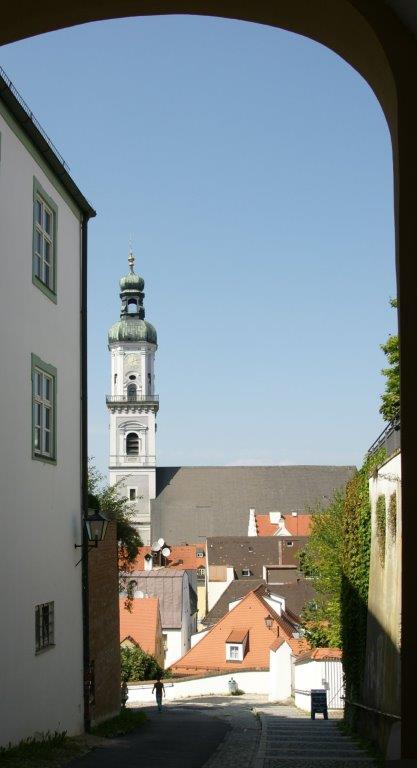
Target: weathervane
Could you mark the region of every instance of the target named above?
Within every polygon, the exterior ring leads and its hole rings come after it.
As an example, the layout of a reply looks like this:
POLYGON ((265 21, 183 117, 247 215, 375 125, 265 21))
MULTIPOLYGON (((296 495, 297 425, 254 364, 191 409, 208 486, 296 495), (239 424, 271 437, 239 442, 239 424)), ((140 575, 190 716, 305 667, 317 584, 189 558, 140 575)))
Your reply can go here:
POLYGON ((129 252, 128 261, 131 275, 132 274, 134 274, 134 270, 135 258, 133 254, 132 247, 132 239, 130 235, 129 242, 129 252))

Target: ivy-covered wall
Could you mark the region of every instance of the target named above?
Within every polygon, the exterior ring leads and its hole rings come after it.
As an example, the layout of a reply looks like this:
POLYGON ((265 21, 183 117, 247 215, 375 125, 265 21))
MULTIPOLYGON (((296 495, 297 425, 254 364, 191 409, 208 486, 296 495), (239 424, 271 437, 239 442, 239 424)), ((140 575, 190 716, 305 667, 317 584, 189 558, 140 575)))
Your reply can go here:
MULTIPOLYGON (((369 492, 369 477, 377 466, 381 464, 385 453, 381 451, 371 457, 367 457, 359 471, 347 484, 343 512, 343 537, 341 591, 341 636, 343 652, 343 663, 345 678, 345 694, 348 701, 360 701, 365 662, 368 602, 369 573, 371 545, 371 508, 369 492)), ((346 717, 350 724, 354 727, 358 709, 346 704, 346 717)))

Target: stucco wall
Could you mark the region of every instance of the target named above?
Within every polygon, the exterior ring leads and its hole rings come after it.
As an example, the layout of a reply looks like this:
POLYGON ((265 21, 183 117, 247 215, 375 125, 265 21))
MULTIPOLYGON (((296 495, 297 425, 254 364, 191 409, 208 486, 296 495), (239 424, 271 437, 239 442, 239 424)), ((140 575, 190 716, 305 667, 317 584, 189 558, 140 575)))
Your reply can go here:
MULTIPOLYGON (((250 672, 239 672, 200 678, 178 681, 168 679, 164 681, 166 688, 166 700, 173 700, 196 696, 215 694, 228 694, 228 682, 232 676, 240 689, 247 693, 268 693, 269 687, 269 671, 252 671, 250 672)), ((132 683, 128 685, 129 693, 128 704, 133 705, 153 701, 155 697, 152 693, 152 683, 136 684, 132 683)))
POLYGON ((81 542, 80 397, 80 267, 81 241, 80 221, 61 192, 13 132, 0 111, 1 152, 0 171, 0 245, 2 256, 2 275, 0 283, 0 344, 2 352, 0 371, 0 416, 2 437, 0 444, 2 530, 0 540, 0 578, 2 586, 2 608, 0 640, 2 715, 0 719, 0 743, 14 742, 39 731, 67 730, 70 735, 83 729, 83 683, 81 566, 74 566, 80 555, 73 545, 81 542), (57 252, 57 305, 32 284, 33 182, 34 175, 58 207, 57 252), (57 368, 57 465, 32 459, 31 353, 57 368), (35 605, 51 601, 55 602, 55 646, 35 656, 35 605))
MULTIPOLYGON (((375 476, 371 477, 369 483, 372 513, 371 553, 368 610, 366 659, 363 690, 363 704, 389 714, 400 715, 400 673, 401 613, 401 549, 402 541, 401 518, 401 455, 397 454, 382 465, 375 476), (380 549, 377 534, 376 507, 378 496, 382 494, 386 500, 387 517, 391 493, 397 494, 396 536, 390 535, 388 520, 386 527, 385 560, 381 564, 380 549)), ((385 749, 393 723, 392 719, 379 716, 368 716, 364 713, 364 729, 385 749)))
POLYGON ((270 701, 284 701, 291 697, 291 647, 285 642, 275 651, 270 651, 270 662, 269 685, 268 696, 270 701))

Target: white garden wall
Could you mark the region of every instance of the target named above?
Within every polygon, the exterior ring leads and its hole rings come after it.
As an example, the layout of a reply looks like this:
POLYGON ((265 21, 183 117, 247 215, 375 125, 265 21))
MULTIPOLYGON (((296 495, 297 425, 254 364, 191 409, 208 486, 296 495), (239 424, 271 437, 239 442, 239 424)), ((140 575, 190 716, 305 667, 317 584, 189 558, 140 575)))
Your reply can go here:
MULTIPOLYGON (((269 690, 269 671, 250 671, 224 674, 178 681, 172 680, 163 681, 166 687, 166 700, 176 700, 190 697, 214 694, 223 695, 228 693, 228 682, 232 676, 240 689, 246 693, 267 694, 269 690)), ((130 683, 128 687, 129 695, 128 704, 132 706, 152 702, 156 698, 152 693, 153 683, 130 683)))
POLYGON ((329 708, 334 709, 343 709, 343 681, 342 664, 340 660, 324 661, 311 660, 303 663, 295 663, 295 677, 294 681, 295 693, 295 705, 301 709, 307 711, 311 711, 311 689, 323 689, 327 688, 327 700, 329 708))

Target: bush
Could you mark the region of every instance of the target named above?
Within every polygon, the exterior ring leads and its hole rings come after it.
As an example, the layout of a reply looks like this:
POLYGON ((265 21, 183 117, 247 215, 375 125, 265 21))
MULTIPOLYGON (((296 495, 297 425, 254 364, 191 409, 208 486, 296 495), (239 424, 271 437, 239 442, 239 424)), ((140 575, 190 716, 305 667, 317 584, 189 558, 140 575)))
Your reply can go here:
POLYGON ((138 646, 136 647, 121 647, 121 675, 124 682, 147 680, 154 680, 157 676, 164 677, 164 671, 154 656, 147 653, 138 646))
POLYGON ((390 535, 394 541, 396 537, 396 530, 397 508, 397 497, 396 492, 393 492, 390 497, 388 512, 388 524, 390 535))

